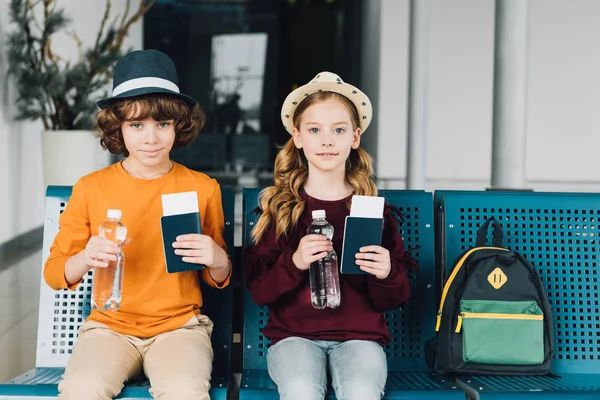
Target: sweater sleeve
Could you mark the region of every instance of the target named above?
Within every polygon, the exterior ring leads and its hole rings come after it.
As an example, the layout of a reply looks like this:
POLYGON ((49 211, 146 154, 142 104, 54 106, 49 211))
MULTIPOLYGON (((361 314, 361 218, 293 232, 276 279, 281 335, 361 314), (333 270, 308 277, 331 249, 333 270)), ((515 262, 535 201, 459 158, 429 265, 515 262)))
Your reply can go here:
POLYGON ((75 290, 81 281, 77 282, 70 286, 67 283, 65 277, 65 265, 68 259, 78 253, 84 250, 91 236, 89 212, 85 184, 83 180, 79 180, 73 187, 71 196, 59 220, 60 229, 55 237, 50 249, 50 253, 44 267, 44 278, 46 282, 52 289, 57 290, 66 288, 75 290))
POLYGON ((286 296, 293 295, 300 285, 308 280, 308 272, 298 269, 291 258, 296 249, 294 245, 296 241, 277 240, 274 229, 270 227, 263 235, 258 243, 248 247, 244 255, 244 271, 247 286, 255 303, 260 306, 269 306, 286 296))
POLYGON ((406 302, 410 296, 410 281, 408 273, 416 268, 416 261, 406 254, 404 250, 404 243, 399 233, 398 226, 398 222, 403 220, 400 212, 396 207, 386 204, 384 215, 384 225, 382 237, 382 246, 390 252, 391 268, 390 274, 385 279, 379 279, 373 276, 368 277, 368 291, 374 306, 377 311, 382 312, 397 308, 406 302))
MULTIPOLYGON (((213 194, 208 203, 205 215, 203 220, 202 231, 203 234, 211 237, 216 244, 222 248, 228 254, 228 249, 223 237, 224 227, 224 214, 222 206, 221 192, 219 184, 214 179, 214 189, 213 194)), ((201 273, 203 279, 209 286, 217 288, 223 288, 229 285, 232 272, 232 267, 229 271, 229 274, 225 281, 219 284, 214 280, 210 274, 210 268, 204 268, 201 273)), ((231 267, 231 260, 229 260, 230 266, 231 267)))

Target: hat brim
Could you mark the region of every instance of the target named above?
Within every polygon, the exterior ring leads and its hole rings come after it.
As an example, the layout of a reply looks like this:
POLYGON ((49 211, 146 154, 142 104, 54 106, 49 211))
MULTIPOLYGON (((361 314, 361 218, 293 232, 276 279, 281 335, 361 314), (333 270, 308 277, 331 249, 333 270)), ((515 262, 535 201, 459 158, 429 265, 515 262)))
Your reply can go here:
POLYGON ((143 88, 139 88, 124 92, 116 96, 100 100, 96 103, 102 110, 115 102, 121 100, 151 94, 167 94, 179 98, 183 100, 191 107, 195 107, 198 103, 196 100, 189 96, 184 94, 178 93, 168 89, 156 87, 145 87, 143 88))
POLYGON ((371 122, 373 112, 371 103, 368 97, 359 89, 347 83, 327 82, 314 82, 303 85, 289 94, 285 100, 281 112, 281 120, 288 133, 292 134, 294 129, 293 122, 294 114, 297 107, 304 99, 317 92, 332 92, 337 93, 349 99, 354 105, 358 113, 360 126, 362 133, 367 129, 371 122))

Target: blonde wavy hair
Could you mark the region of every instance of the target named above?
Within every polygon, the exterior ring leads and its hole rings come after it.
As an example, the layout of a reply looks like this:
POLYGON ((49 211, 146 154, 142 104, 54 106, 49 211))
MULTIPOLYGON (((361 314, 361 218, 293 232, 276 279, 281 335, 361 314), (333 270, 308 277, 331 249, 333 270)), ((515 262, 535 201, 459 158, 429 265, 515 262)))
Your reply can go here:
MULTIPOLYGON (((275 160, 274 173, 274 185, 264 189, 259 196, 259 206, 261 213, 257 223, 252 231, 252 238, 257 244, 271 224, 275 223, 275 229, 277 240, 283 235, 287 236, 296 226, 305 208, 305 202, 299 192, 306 182, 308 177, 308 162, 302 150, 296 147, 292 137, 280 150, 275 160)), ((353 188, 353 194, 375 196, 377 191, 373 176, 372 158, 366 151, 359 147, 352 150, 346 162, 346 179, 353 188)), ((300 129, 302 115, 312 105, 333 99, 340 101, 347 109, 350 115, 354 132, 359 126, 359 116, 355 106, 349 99, 337 93, 331 92, 317 92, 306 98, 298 105, 293 117, 293 123, 296 129, 300 129)))

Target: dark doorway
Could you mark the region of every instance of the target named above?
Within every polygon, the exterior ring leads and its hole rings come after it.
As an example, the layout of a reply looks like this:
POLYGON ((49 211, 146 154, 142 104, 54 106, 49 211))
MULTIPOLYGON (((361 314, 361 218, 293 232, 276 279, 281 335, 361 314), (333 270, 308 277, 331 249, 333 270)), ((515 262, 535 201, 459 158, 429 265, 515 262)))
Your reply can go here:
POLYGON ((173 58, 178 69, 181 90, 197 99, 207 115, 207 124, 193 146, 175 152, 172 158, 191 168, 211 172, 220 172, 234 176, 249 171, 270 171, 277 151, 275 145, 284 143, 290 138, 280 122, 280 107, 290 91, 312 79, 318 72, 326 70, 339 74, 344 80, 357 84, 360 74, 360 17, 362 0, 160 0, 144 18, 144 47, 161 50, 173 58))

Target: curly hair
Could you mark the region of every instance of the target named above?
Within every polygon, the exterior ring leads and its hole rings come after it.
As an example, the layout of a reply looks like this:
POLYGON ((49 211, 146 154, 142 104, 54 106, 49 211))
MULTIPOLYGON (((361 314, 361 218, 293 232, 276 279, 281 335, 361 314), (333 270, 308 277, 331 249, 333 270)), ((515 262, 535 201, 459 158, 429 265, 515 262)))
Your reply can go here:
MULTIPOLYGON (((291 230, 295 228, 304 210, 305 202, 299 192, 308 179, 308 162, 302 150, 297 149, 292 138, 280 149, 275 161, 274 172, 274 186, 267 187, 261 193, 259 199, 259 206, 261 214, 252 232, 252 237, 255 243, 258 243, 271 224, 275 223, 275 232, 278 239, 283 235, 288 236, 291 230)), ((374 179, 372 160, 370 155, 360 147, 352 150, 346 162, 346 179, 353 188, 353 195, 377 196, 377 189, 374 179)), ((359 115, 353 103, 345 97, 333 92, 317 92, 303 100, 298 106, 294 114, 293 121, 295 128, 300 129, 301 116, 310 106, 331 99, 335 99, 339 101, 347 108, 355 131, 359 126, 359 115)))
POLYGON ((119 100, 99 111, 96 117, 94 128, 100 139, 101 146, 116 155, 130 156, 125 145, 121 128, 124 121, 143 120, 150 118, 159 121, 174 120, 175 138, 172 150, 187 146, 195 139, 205 122, 205 116, 198 105, 191 107, 184 101, 176 97, 162 94, 153 94, 119 100))

